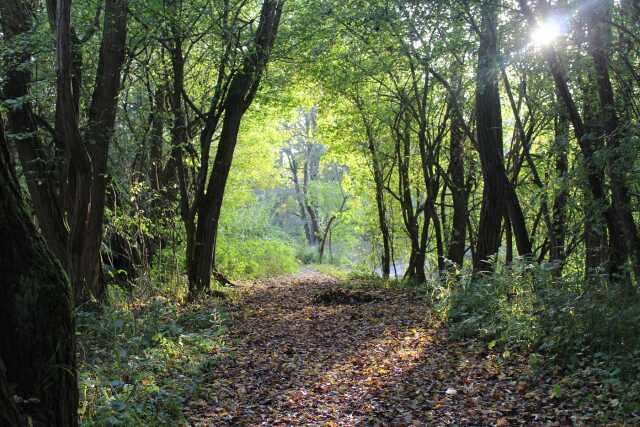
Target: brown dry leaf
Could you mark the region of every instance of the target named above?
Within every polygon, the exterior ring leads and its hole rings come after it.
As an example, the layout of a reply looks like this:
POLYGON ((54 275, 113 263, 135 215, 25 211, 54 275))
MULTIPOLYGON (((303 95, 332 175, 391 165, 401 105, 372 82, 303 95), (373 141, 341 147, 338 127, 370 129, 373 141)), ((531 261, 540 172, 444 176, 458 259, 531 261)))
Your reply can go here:
POLYGON ((521 380, 528 364, 514 355, 507 361, 500 361, 499 356, 476 351, 484 345, 474 340, 456 341, 447 336, 447 331, 430 322, 428 302, 413 291, 372 287, 365 283, 349 283, 349 292, 340 292, 341 282, 323 275, 310 272, 238 285, 242 298, 226 303, 230 319, 226 339, 228 350, 211 353, 216 361, 205 375, 201 391, 185 407, 185 414, 193 426, 214 426, 311 425, 321 426, 392 425, 511 425, 505 414, 527 426, 568 425, 573 412, 568 404, 561 407, 541 402, 540 397, 549 395, 544 385, 531 385, 521 380), (333 296, 350 296, 342 302, 336 298, 327 303, 316 298, 325 290, 330 290, 333 296))

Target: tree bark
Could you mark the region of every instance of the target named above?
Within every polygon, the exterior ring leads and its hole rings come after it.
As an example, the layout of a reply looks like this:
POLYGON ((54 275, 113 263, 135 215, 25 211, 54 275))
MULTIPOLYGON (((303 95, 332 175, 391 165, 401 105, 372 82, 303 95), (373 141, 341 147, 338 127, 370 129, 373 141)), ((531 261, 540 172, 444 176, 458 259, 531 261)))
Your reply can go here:
MULTIPOLYGON (((36 398, 40 401, 38 412, 46 421, 47 425, 64 427, 77 425, 78 392, 76 380, 75 343, 72 291, 61 265, 50 252, 32 224, 24 208, 18 184, 10 161, 8 149, 3 131, 0 127, 0 236, 0 251, 3 255, 0 259, 0 360, 6 364, 7 381, 16 385, 16 393, 25 399, 36 398)), ((0 405, 4 405, 4 396, 0 396, 0 405)))
MULTIPOLYGON (((102 298, 104 294, 100 254, 107 177, 106 168, 109 141, 113 132, 120 80, 120 69, 124 60, 126 34, 127 0, 106 0, 105 7, 103 33, 94 89, 88 111, 86 128, 81 132, 79 126, 80 87, 82 66, 78 40, 71 26, 71 0, 49 0, 47 5, 51 22, 56 32, 56 58, 57 64, 55 149, 47 150, 38 138, 35 120, 28 102, 8 114, 10 132, 30 135, 26 141, 15 141, 34 205, 34 209, 44 236, 53 251, 63 264, 72 281, 78 303, 102 298), (58 159, 61 154, 65 161, 58 159)), ((23 34, 31 28, 31 11, 23 2, 2 2, 3 27, 10 28, 7 37, 23 34)), ((28 66, 10 70, 7 82, 8 94, 13 97, 21 97, 28 94, 31 75, 28 66)), ((32 57, 28 50, 21 52, 21 60, 32 57)))
MULTIPOLYGON (((74 206, 74 225, 71 232, 70 257, 70 275, 75 286, 77 301, 81 303, 95 299, 101 302, 105 292, 100 252, 102 242, 107 179, 107 162, 110 144, 114 130, 120 84, 120 74, 125 56, 128 0, 106 0, 105 5, 103 34, 96 74, 95 86, 88 112, 88 122, 80 142, 85 148, 77 147, 71 150, 86 150, 90 158, 90 175, 81 168, 77 169, 76 201, 87 200, 87 202, 74 206), (83 178, 88 178, 89 185, 85 187, 83 178)), ((65 130, 67 136, 75 145, 76 136, 69 138, 70 132, 65 130)), ((77 117, 74 126, 78 127, 77 117)), ((73 125, 66 122, 65 127, 73 125)), ((63 3, 68 0, 58 0, 63 3)))
MULTIPOLYGON (((7 139, 16 147, 19 159, 22 166, 31 198, 32 204, 38 220, 38 225, 51 250, 62 263, 66 262, 66 248, 68 237, 63 220, 64 216, 61 204, 61 196, 56 188, 61 186, 56 173, 55 161, 38 136, 38 125, 29 99, 32 76, 31 69, 28 65, 33 55, 33 51, 29 42, 21 41, 14 46, 15 54, 5 57, 5 63, 8 64, 6 78, 4 84, 4 98, 8 100, 16 100, 14 106, 7 111, 7 139)), ((11 1, 0 2, 0 16, 5 42, 12 44, 19 38, 25 36, 33 29, 33 10, 22 0, 11 1)))
MULTIPOLYGON (((603 211, 608 207, 601 202, 599 203, 594 200, 589 181, 584 183, 583 203, 585 207, 583 212, 584 216, 585 272, 587 278, 595 273, 600 274, 601 270, 606 267, 609 255, 608 240, 608 224, 604 221, 603 211)), ((582 115, 584 122, 584 136, 592 145, 597 139, 597 135, 602 133, 597 114, 596 104, 592 101, 598 96, 594 83, 593 72, 589 72, 580 82, 581 94, 583 99, 582 108, 582 115)), ((605 183, 604 167, 593 165, 595 169, 593 173, 597 174, 599 182, 605 183)), ((602 147, 594 147, 594 149, 602 147)))
POLYGON ((19 411, 15 404, 13 396, 10 390, 8 381, 6 375, 6 368, 1 358, 0 359, 0 425, 11 427, 18 427, 22 424, 19 411))
MULTIPOLYGON (((404 278, 417 283, 424 283, 426 279, 424 264, 426 256, 425 252, 426 248, 422 243, 422 237, 426 241, 425 229, 428 225, 428 216, 424 214, 423 235, 420 234, 420 208, 416 207, 411 193, 412 189, 410 174, 411 141, 409 133, 407 119, 404 112, 399 112, 393 127, 393 131, 395 135, 395 151, 398 168, 398 193, 396 197, 399 201, 406 231, 410 241, 410 256, 404 278)), ((425 210, 423 205, 422 211, 423 215, 425 210)))

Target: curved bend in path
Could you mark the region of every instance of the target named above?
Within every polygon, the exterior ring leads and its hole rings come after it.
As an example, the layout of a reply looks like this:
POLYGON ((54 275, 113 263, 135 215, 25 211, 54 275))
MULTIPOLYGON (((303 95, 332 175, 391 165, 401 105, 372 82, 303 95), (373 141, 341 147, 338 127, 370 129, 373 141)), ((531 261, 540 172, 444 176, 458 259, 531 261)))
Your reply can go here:
POLYGON ((226 351, 205 375, 205 385, 199 397, 188 404, 187 415, 193 426, 300 426, 351 426, 370 425, 391 426, 454 425, 459 426, 508 425, 568 425, 565 411, 554 407, 520 381, 521 368, 498 365, 494 358, 470 349, 468 343, 447 341, 445 332, 429 325, 427 303, 411 291, 369 288, 365 292, 375 297, 375 301, 359 304, 322 305, 314 299, 321 291, 341 286, 336 280, 313 272, 261 281, 240 288, 241 299, 231 306, 226 351))

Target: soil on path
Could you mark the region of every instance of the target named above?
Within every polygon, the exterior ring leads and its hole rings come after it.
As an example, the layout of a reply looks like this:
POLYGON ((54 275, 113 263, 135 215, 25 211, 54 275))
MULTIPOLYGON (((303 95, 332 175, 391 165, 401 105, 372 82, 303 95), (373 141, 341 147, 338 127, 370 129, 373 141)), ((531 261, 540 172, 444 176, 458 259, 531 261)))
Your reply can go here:
POLYGON ((367 302, 327 303, 317 296, 328 290, 344 289, 344 285, 332 278, 309 271, 300 274, 255 282, 239 286, 240 298, 228 307, 230 317, 226 348, 211 357, 217 360, 205 374, 203 391, 186 406, 186 414, 192 425, 277 426, 436 425, 476 426, 545 425, 571 425, 571 410, 550 396, 549 391, 527 381, 526 364, 516 358, 506 362, 496 355, 488 354, 481 345, 472 341, 449 340, 445 331, 430 320, 428 303, 417 293, 406 289, 358 288, 358 293, 366 292, 367 302))

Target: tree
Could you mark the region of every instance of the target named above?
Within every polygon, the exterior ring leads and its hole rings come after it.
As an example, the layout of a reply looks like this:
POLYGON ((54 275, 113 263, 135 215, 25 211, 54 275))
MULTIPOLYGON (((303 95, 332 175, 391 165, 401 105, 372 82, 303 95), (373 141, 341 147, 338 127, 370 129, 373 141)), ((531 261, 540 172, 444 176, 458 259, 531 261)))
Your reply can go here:
POLYGON ((320 170, 320 158, 326 149, 314 139, 313 135, 317 126, 317 106, 313 106, 308 112, 301 110, 297 121, 286 125, 285 128, 292 136, 281 151, 285 159, 289 177, 294 187, 295 198, 297 202, 307 241, 310 246, 317 246, 322 238, 318 217, 317 208, 312 204, 310 193, 310 184, 319 178, 320 170))
POLYGON ((629 167, 622 154, 622 141, 625 130, 620 126, 614 96, 614 92, 609 73, 609 59, 611 48, 611 19, 612 1, 603 1, 595 5, 589 5, 589 33, 590 37, 589 52, 594 65, 599 104, 599 112, 603 134, 601 135, 609 152, 607 170, 611 187, 612 194, 610 215, 616 224, 616 229, 623 233, 614 237, 621 238, 625 257, 630 255, 636 276, 640 279, 640 237, 631 210, 631 204, 629 191, 626 181, 629 167))
POLYGON ((385 199, 385 180, 383 170, 383 163, 378 145, 379 141, 376 140, 373 123, 368 116, 364 102, 358 94, 353 94, 353 101, 358 111, 365 129, 366 139, 366 148, 368 153, 368 157, 373 173, 373 179, 375 187, 375 195, 376 207, 378 215, 378 224, 383 245, 383 249, 381 257, 381 268, 383 278, 388 278, 390 274, 391 254, 392 240, 387 215, 387 207, 385 199))
POLYGON ((478 144, 484 181, 483 198, 478 237, 477 259, 473 269, 477 271, 487 271, 493 268, 489 260, 499 251, 502 219, 506 213, 515 231, 520 255, 529 255, 532 251, 522 212, 515 192, 508 180, 504 167, 502 144, 502 118, 498 85, 497 30, 497 2, 492 0, 482 1, 481 11, 482 15, 476 86, 476 113, 478 144))
POLYGON ((15 393, 25 399, 36 398, 40 403, 35 407, 26 409, 27 413, 21 414, 42 421, 44 425, 64 427, 77 425, 78 392, 76 380, 75 347, 75 336, 73 314, 73 293, 63 269, 37 232, 25 210, 17 179, 13 171, 3 127, 0 120, 0 233, 3 237, 0 243, 0 344, 0 420, 5 425, 17 425, 17 413, 6 383, 15 384, 15 393))
MULTIPOLYGON (((467 184, 465 181, 465 166, 464 162, 465 152, 464 141, 465 137, 463 127, 461 113, 457 110, 456 105, 461 103, 457 101, 451 101, 452 120, 450 126, 449 165, 449 175, 453 204, 453 214, 447 258, 461 268, 463 265, 466 246, 465 245, 468 208, 468 193, 467 184)), ((459 88, 453 96, 460 97, 461 88, 460 83, 456 86, 459 88)), ((459 78, 455 78, 454 81, 459 82, 459 78)))
MULTIPOLYGON (((233 73, 225 88, 227 92, 217 91, 205 120, 205 124, 200 137, 202 158, 196 192, 187 220, 187 232, 194 233, 187 239, 192 244, 187 249, 187 267, 191 297, 201 294, 209 289, 212 268, 215 264, 215 245, 226 184, 229 175, 242 118, 254 99, 276 38, 284 2, 280 0, 263 0, 259 22, 252 45, 240 68, 233 73), (221 118, 222 123, 218 145, 211 173, 209 176, 208 153, 214 133, 221 118)), ((184 180, 184 173, 180 172, 181 180, 184 180)), ((184 191, 181 197, 185 197, 184 191)))
MULTIPOLYGON (((618 207, 608 201, 603 179, 603 170, 596 160, 598 148, 592 137, 587 131, 587 127, 577 107, 572 94, 569 88, 567 75, 560 62, 557 52, 552 46, 547 46, 546 51, 546 59, 558 93, 566 109, 573 127, 573 131, 580 147, 588 177, 588 188, 594 201, 607 228, 609 239, 609 253, 607 265, 607 270, 613 278, 622 273, 623 266, 628 254, 627 250, 633 242, 635 238, 632 233, 625 233, 623 224, 630 220, 625 211, 625 204, 618 207)), ((591 55, 596 57, 596 62, 600 61, 596 68, 600 80, 598 84, 600 101, 606 105, 610 102, 610 87, 606 80, 606 64, 601 57, 603 48, 601 37, 607 37, 601 33, 601 23, 598 28, 593 29, 592 39, 589 43, 591 55)), ((526 1, 519 0, 520 8, 531 26, 535 25, 534 16, 526 1)), ((609 120, 608 127, 612 131, 614 122, 611 110, 603 118, 609 120)), ((620 201, 624 201, 623 187, 618 187, 620 201)), ((614 180, 613 187, 617 187, 614 180)))
MULTIPOLYGON (((56 34, 56 64, 57 68, 55 129, 42 118, 38 119, 39 125, 51 130, 54 146, 52 150, 44 144, 37 134, 36 120, 29 98, 31 75, 29 60, 32 54, 29 43, 18 44, 20 62, 10 67, 5 86, 5 95, 15 103, 8 115, 8 137, 16 146, 21 164, 26 174, 34 209, 44 236, 52 250, 64 265, 73 285, 77 302, 82 303, 95 299, 100 300, 105 296, 100 255, 102 239, 109 146, 114 130, 121 73, 125 52, 127 21, 127 0, 105 0, 104 21, 94 87, 86 114, 86 124, 81 126, 80 108, 81 100, 82 59, 79 46, 82 42, 71 24, 71 0, 47 1, 50 22, 56 34)), ((3 2, 1 12, 5 36, 9 41, 27 36, 32 27, 33 3, 18 1, 13 4, 3 2)))

